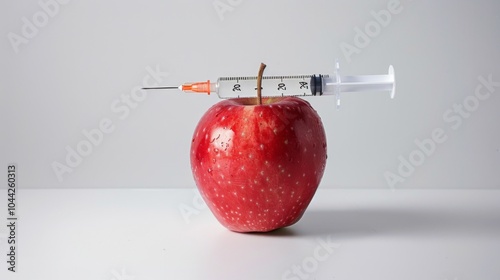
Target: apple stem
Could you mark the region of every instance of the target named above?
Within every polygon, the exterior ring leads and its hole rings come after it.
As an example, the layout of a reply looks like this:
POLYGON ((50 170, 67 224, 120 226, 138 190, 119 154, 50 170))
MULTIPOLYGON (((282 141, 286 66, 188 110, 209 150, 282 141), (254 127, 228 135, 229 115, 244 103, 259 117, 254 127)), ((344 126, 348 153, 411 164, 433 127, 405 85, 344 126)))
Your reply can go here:
POLYGON ((261 63, 260 66, 257 78, 257 92, 258 104, 261 105, 262 105, 262 95, 261 91, 262 79, 263 73, 266 66, 264 63, 261 63))

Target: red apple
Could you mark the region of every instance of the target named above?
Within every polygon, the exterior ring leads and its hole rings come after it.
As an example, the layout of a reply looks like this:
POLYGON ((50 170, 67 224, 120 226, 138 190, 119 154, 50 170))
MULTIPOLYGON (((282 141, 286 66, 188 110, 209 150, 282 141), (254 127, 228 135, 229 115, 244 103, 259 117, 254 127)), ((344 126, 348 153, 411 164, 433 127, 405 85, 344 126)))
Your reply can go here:
POLYGON ((256 99, 232 99, 219 102, 208 110, 200 120, 194 132, 191 148, 191 167, 197 187, 208 206, 220 223, 230 230, 240 232, 265 232, 292 225, 300 219, 314 195, 324 172, 327 154, 325 133, 320 117, 307 101, 294 97, 264 98, 262 105, 256 105, 256 99))

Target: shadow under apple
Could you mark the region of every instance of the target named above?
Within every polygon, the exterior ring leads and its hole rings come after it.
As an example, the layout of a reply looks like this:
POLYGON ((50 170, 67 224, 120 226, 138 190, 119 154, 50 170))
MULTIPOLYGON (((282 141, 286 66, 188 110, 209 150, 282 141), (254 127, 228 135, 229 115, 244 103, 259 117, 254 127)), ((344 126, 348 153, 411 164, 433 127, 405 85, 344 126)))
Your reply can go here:
POLYGON ((487 232, 500 234, 500 213, 484 212, 469 212, 463 211, 459 212, 443 211, 439 209, 406 209, 384 208, 359 208, 355 209, 317 210, 306 211, 303 217, 295 225, 264 234, 258 234, 273 237, 325 236, 332 235, 338 238, 356 238, 374 236, 401 236, 406 235, 465 234, 476 232, 487 232))

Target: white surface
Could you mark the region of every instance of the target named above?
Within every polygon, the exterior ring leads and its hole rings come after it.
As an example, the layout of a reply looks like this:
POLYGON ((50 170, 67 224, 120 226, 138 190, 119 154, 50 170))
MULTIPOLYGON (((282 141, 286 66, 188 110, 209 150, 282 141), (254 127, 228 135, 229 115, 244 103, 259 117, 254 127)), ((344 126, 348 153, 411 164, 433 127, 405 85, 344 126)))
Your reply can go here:
POLYGON ((400 155, 406 158, 416 149, 415 140, 429 138, 435 128, 442 128, 448 137, 404 182, 396 184, 396 188, 472 188, 478 184, 484 188, 500 188, 500 131, 499 88, 464 117, 452 112, 445 120, 444 114, 473 95, 479 83, 478 77, 492 75, 493 81, 500 81, 500 1, 368 0, 311 1, 303 0, 219 0, 71 1, 65 0, 42 27, 38 28, 16 53, 8 37, 11 32, 21 36, 26 21, 43 20, 41 3, 58 3, 53 0, 34 1, 0 1, 0 166, 16 161, 24 173, 23 184, 25 188, 192 187, 189 163, 189 145, 196 123, 207 108, 219 100, 213 95, 209 97, 168 93, 150 93, 130 106, 123 100, 150 75, 148 67, 170 74, 160 76, 161 84, 169 85, 233 75, 256 75, 261 61, 267 64, 265 75, 333 73, 335 59, 339 58, 342 75, 384 74, 391 63, 397 71, 397 96, 392 101, 387 93, 343 94, 341 111, 335 111, 334 97, 308 98, 321 115, 327 132, 329 155, 323 187, 389 188, 383 172, 397 172, 400 155), (67 147, 74 149, 86 139, 82 130, 96 130, 103 119, 110 119, 115 129, 104 136, 101 142, 59 182, 51 165, 55 162, 66 164, 67 147), (380 14, 397 5, 397 11, 378 29, 373 14, 380 14), (359 31, 369 27, 375 35, 356 45, 355 40, 362 41, 359 31), (345 43, 358 48, 358 53, 346 56, 341 48, 345 43), (218 13, 215 7, 227 9, 218 13))
MULTIPOLYGON (((12 280, 45 279, 142 280, 165 279, 282 279, 283 275, 295 265, 301 267, 305 264, 311 273, 304 274, 302 278, 324 280, 372 279, 417 280, 425 279, 448 280, 477 279, 497 279, 500 274, 500 191, 418 190, 409 191, 359 190, 319 190, 302 220, 291 227, 268 234, 241 234, 231 232, 221 227, 209 211, 201 208, 192 189, 148 190, 21 190, 18 194, 18 243, 18 273, 8 273, 2 261, 0 279, 12 280), (179 212, 181 206, 200 210, 186 221, 179 212), (330 254, 321 249, 320 239, 334 241, 330 254)), ((1 220, 5 221, 6 192, 1 192, 1 220)), ((5 251, 5 227, 1 226, 3 256, 5 251)))

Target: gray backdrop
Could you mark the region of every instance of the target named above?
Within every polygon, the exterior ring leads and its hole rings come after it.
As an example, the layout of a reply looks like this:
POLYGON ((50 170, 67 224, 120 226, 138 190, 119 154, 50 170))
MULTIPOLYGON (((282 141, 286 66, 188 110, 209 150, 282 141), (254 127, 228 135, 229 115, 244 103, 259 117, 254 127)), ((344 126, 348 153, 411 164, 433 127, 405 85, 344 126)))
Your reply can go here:
POLYGON ((312 97, 307 99, 322 117, 328 139, 328 162, 321 188, 500 188, 500 67, 500 1, 412 1, 408 0, 354 1, 246 1, 242 0, 112 1, 42 0, 38 1, 1 1, 0 119, 1 123, 0 152, 1 168, 6 169, 8 163, 17 163, 20 187, 29 188, 190 187, 194 186, 189 163, 189 150, 192 133, 201 115, 220 99, 215 96, 202 96, 171 92, 140 92, 138 88, 148 83, 168 85, 232 75, 256 75, 260 61, 267 64, 265 75, 333 73, 335 58, 339 58, 342 74, 385 74, 390 63, 395 66, 397 86, 396 99, 390 100, 387 93, 344 94, 340 111, 335 110, 334 97, 312 97))

